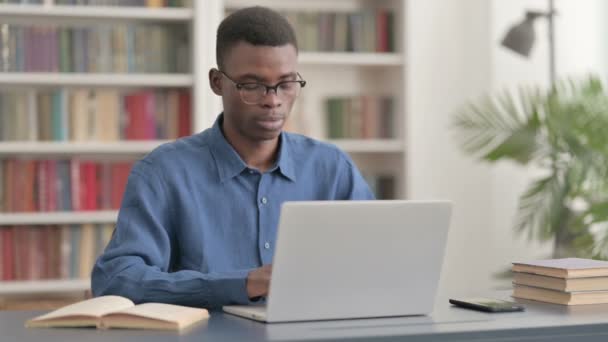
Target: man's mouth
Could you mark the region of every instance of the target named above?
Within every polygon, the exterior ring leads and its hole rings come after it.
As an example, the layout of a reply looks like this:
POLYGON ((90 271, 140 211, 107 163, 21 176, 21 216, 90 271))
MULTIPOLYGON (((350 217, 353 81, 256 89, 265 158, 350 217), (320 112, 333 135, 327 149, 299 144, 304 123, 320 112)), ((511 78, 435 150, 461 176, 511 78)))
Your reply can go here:
POLYGON ((267 130, 277 130, 281 129, 282 125, 283 125, 284 119, 282 116, 274 116, 270 117, 266 117, 262 118, 256 120, 257 124, 267 130))

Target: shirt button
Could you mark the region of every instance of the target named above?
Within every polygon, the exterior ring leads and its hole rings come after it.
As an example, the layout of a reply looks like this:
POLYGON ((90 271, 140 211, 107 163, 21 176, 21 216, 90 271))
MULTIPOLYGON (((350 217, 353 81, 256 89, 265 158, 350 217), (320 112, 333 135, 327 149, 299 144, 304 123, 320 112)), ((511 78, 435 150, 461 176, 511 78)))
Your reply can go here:
POLYGON ((264 248, 267 249, 271 248, 270 247, 270 243, 268 242, 267 242, 264 244, 264 248))
POLYGON ((254 170, 250 169, 247 171, 251 174, 254 174, 256 172, 254 170))
POLYGON ((261 203, 263 204, 267 204, 268 201, 266 197, 262 197, 261 199, 261 203))

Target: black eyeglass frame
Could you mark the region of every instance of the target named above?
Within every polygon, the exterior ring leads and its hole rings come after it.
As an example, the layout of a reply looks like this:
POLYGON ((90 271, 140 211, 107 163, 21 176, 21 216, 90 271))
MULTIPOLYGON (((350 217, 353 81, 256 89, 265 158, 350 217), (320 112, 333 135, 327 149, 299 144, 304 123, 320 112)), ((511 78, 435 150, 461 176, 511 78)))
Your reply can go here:
POLYGON ((234 84, 237 90, 239 90, 239 94, 243 102, 249 104, 258 104, 259 102, 254 103, 245 101, 241 93, 241 90, 248 85, 252 85, 261 86, 265 87, 265 90, 260 100, 269 93, 270 90, 274 90, 275 93, 278 97, 278 88, 283 84, 296 82, 300 84, 300 89, 305 87, 307 83, 299 73, 300 72, 296 72, 296 75, 301 79, 297 80, 291 80, 278 82, 274 86, 270 86, 263 83, 257 82, 237 82, 234 80, 223 71, 218 69, 215 69, 219 72, 234 84))

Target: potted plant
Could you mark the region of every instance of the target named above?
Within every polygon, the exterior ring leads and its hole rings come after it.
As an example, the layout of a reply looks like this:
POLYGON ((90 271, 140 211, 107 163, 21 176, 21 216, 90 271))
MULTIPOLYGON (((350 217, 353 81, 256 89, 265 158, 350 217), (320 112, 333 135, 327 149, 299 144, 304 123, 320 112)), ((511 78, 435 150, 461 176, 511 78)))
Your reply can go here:
POLYGON ((481 160, 489 162, 508 160, 538 169, 541 176, 537 177, 520 196, 517 217, 514 227, 517 232, 526 234, 529 238, 544 241, 554 239, 553 257, 581 257, 606 259, 608 254, 608 98, 597 76, 580 81, 561 81, 546 94, 537 88, 521 88, 517 94, 507 91, 493 96, 489 95, 463 106, 455 115, 452 125, 463 150, 481 160))

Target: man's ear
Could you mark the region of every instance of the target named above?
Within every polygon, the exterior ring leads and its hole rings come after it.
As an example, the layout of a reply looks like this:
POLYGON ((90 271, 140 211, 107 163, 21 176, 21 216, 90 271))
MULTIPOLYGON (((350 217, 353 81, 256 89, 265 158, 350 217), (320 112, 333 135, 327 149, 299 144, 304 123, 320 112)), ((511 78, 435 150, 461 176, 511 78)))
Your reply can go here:
POLYGON ((223 95, 221 87, 221 82, 222 74, 217 69, 213 68, 209 70, 209 83, 212 90, 216 95, 221 96, 223 95))

